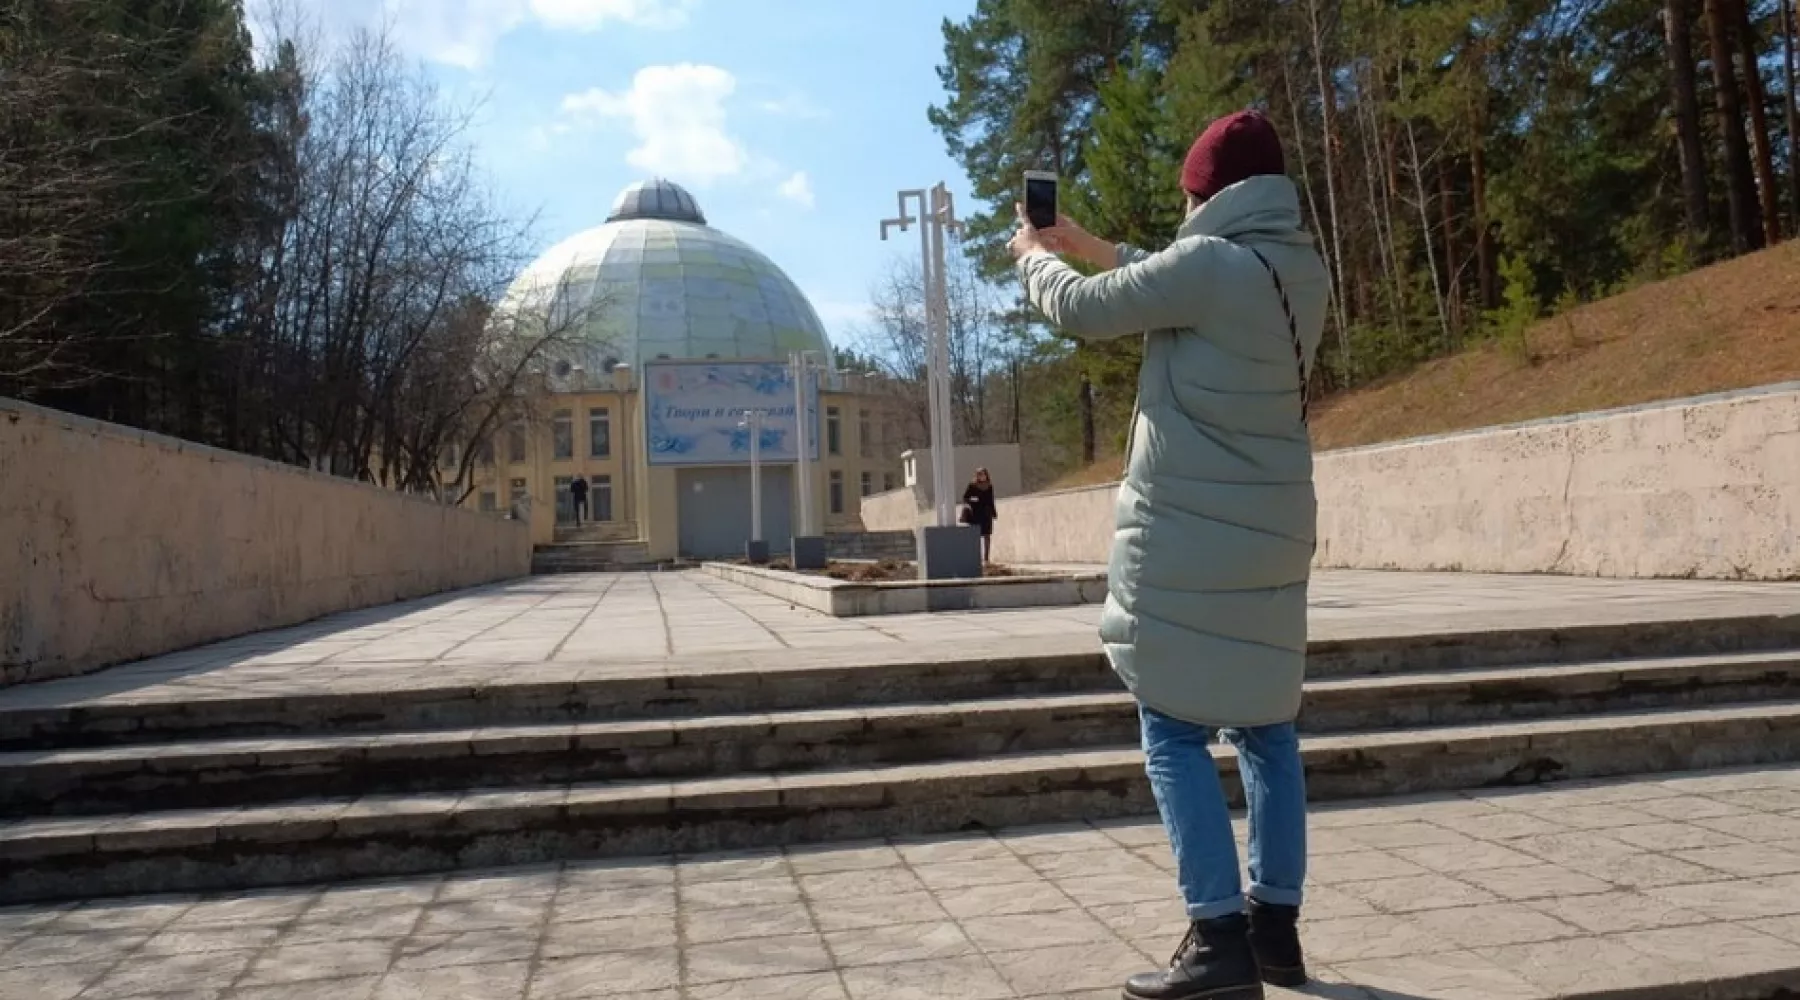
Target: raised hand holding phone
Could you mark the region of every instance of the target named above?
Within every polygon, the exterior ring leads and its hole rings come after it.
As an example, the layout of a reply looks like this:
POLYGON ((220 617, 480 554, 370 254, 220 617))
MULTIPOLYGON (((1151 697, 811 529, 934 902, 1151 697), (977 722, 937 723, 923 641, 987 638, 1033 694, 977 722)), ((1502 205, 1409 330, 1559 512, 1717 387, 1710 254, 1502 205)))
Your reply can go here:
POLYGON ((1041 230, 1053 229, 1058 223, 1058 179, 1054 173, 1042 171, 1026 171, 1024 175, 1025 185, 1025 208, 1027 219, 1034 228, 1041 230))

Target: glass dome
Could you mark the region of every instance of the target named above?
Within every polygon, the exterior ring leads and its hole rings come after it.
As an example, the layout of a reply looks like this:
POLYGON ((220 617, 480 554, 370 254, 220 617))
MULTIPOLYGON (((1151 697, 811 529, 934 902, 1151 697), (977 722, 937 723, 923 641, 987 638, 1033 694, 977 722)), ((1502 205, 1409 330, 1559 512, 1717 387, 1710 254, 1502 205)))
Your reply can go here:
POLYGON ((515 280, 501 304, 501 312, 544 303, 549 321, 577 323, 574 365, 593 373, 625 362, 637 366, 656 360, 785 360, 791 351, 816 351, 829 364, 831 347, 821 321, 802 292, 774 263, 744 242, 706 225, 698 204, 686 190, 666 180, 633 184, 618 196, 606 224, 575 235, 547 251, 515 280))

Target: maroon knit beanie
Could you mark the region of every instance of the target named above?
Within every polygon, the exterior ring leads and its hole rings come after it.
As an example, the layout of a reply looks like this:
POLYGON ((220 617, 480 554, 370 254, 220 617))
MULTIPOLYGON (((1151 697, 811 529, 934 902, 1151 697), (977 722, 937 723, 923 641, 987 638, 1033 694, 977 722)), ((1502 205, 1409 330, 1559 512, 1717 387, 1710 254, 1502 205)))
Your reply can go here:
POLYGON ((1181 179, 1183 189, 1203 203, 1228 187, 1255 176, 1285 174, 1284 156, 1280 140, 1272 123, 1261 112, 1246 110, 1223 117, 1211 123, 1192 145, 1185 159, 1181 179))

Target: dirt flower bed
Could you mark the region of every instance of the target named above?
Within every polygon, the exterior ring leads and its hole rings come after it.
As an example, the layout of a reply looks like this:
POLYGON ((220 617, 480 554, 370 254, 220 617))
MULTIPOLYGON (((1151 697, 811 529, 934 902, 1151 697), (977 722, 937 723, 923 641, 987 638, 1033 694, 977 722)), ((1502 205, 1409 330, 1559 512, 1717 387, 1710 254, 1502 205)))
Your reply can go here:
MULTIPOLYGON (((917 565, 911 561, 885 560, 874 562, 831 561, 824 570, 794 570, 790 559, 772 559, 767 568, 788 572, 797 572, 803 575, 818 576, 849 582, 917 581, 918 577, 917 565)), ((1017 576, 1016 572, 1007 566, 985 565, 983 572, 983 578, 999 578, 1017 576)), ((744 560, 734 560, 739 565, 748 565, 744 560)))

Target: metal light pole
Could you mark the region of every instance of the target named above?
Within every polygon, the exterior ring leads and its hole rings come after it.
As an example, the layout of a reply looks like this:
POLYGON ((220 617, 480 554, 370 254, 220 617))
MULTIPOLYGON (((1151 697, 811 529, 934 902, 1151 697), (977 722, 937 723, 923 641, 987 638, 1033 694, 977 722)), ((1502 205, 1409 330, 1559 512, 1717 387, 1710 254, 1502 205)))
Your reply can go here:
POLYGON ((826 548, 822 535, 813 534, 813 517, 811 487, 811 414, 807 406, 807 383, 817 365, 812 360, 813 351, 798 351, 790 353, 790 369, 795 386, 796 470, 800 522, 793 534, 793 560, 795 569, 823 569, 826 563, 826 548))
POLYGON ((744 420, 738 425, 748 430, 750 455, 752 532, 746 555, 749 562, 760 565, 768 561, 768 547, 763 535, 760 445, 763 417, 763 411, 755 409, 744 410, 744 420))
MULTIPOLYGON (((955 217, 953 196, 942 182, 927 190, 908 190, 897 193, 898 217, 881 221, 881 237, 886 240, 891 227, 904 232, 916 221, 920 226, 924 302, 928 336, 927 374, 932 455, 933 498, 938 532, 958 529, 954 519, 955 493, 954 437, 950 393, 949 316, 946 270, 946 234, 959 231, 963 224, 955 217), (917 201, 918 217, 908 215, 908 202, 917 201)), ((980 575, 979 539, 973 532, 955 531, 955 537, 969 535, 969 540, 946 542, 947 549, 936 552, 939 568, 931 568, 934 546, 929 532, 921 545, 922 573, 933 578, 980 575), (972 573, 965 549, 974 552, 972 573)))

